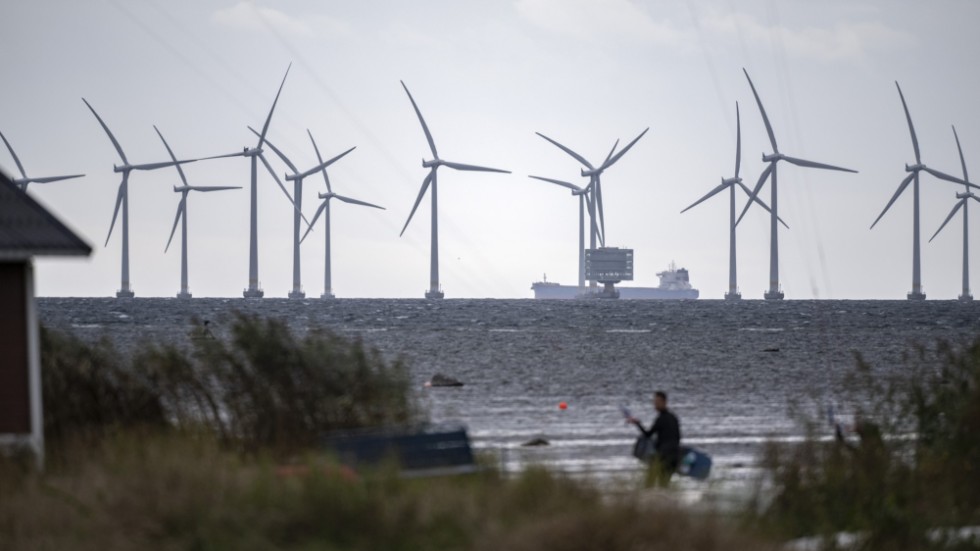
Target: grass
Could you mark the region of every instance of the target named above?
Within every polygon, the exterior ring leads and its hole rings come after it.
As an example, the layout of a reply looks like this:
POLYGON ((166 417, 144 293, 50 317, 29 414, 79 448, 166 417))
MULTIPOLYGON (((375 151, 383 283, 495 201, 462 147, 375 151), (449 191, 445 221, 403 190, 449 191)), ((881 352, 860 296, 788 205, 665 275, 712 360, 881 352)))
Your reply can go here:
POLYGON ((97 444, 69 445, 71 460, 40 474, 21 471, 8 464, 0 475, 0 547, 11 550, 220 549, 389 549, 393 550, 460 549, 557 549, 564 550, 754 549, 767 548, 718 516, 691 514, 669 508, 645 506, 630 497, 609 497, 591 485, 540 469, 530 469, 515 478, 505 478, 491 470, 473 476, 422 480, 402 480, 386 469, 353 478, 339 475, 337 469, 324 469, 325 459, 309 454, 303 462, 311 467, 309 476, 280 477, 270 456, 230 452, 210 433, 169 433, 115 434, 97 444))
POLYGON ((873 368, 860 359, 848 385, 852 390, 850 410, 855 411, 864 427, 876 427, 887 436, 882 440, 866 436, 853 449, 837 443, 820 442, 816 437, 817 422, 810 420, 810 436, 803 444, 792 446, 769 445, 762 462, 771 475, 772 491, 760 493, 749 515, 749 524, 775 537, 827 535, 842 531, 865 533, 864 549, 939 549, 955 543, 930 540, 931 529, 980 525, 980 338, 960 347, 941 342, 932 351, 921 347, 905 357, 908 368, 903 376, 885 380, 875 375, 873 368))

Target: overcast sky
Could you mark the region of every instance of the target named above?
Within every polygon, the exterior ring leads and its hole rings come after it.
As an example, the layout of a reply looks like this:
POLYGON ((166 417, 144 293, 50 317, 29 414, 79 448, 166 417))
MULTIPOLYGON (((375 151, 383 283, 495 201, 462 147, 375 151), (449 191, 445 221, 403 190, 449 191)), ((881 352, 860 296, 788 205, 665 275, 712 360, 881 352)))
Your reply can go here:
MULTIPOLYGON (((336 192, 388 207, 383 211, 333 203, 333 288, 338 297, 421 297, 428 284, 429 202, 425 201, 403 237, 398 237, 424 177, 425 138, 398 80, 408 84, 446 160, 510 169, 510 175, 440 171, 439 204, 442 282, 447 297, 531 297, 530 284, 542 277, 573 285, 577 269, 577 201, 565 190, 526 178, 529 173, 585 183, 575 161, 534 134, 541 131, 599 163, 616 139, 629 140, 649 126, 651 131, 603 177, 608 245, 635 248, 635 284, 652 285, 671 261, 688 268, 702 298, 721 298, 728 285, 728 200, 724 194, 682 215, 680 211, 734 171, 735 102, 742 106, 743 178, 751 185, 760 174, 769 142, 741 68, 747 68, 768 110, 782 153, 860 170, 856 175, 780 165, 780 214, 792 229, 781 232, 781 282, 787 298, 903 298, 911 287, 911 192, 905 194, 873 231, 869 228, 915 159, 894 81, 901 82, 928 166, 960 175, 951 125, 956 124, 969 167, 980 174, 980 33, 980 1, 699 1, 567 0, 419 1, 122 1, 16 0, 5 3, 0 26, 0 63, 4 73, 0 126, 31 175, 87 174, 86 178, 30 187, 31 193, 94 246, 88 260, 38 260, 39 295, 111 296, 119 286, 121 232, 104 247, 119 180, 114 149, 80 98, 88 99, 115 133, 131 162, 166 161, 166 152, 152 128, 155 123, 181 158, 233 152, 255 143, 246 125, 261 126, 286 67, 293 63, 267 137, 304 169, 317 164, 304 130, 311 129, 326 157, 356 145, 358 149, 330 169, 336 192)), ((190 287, 195 296, 240 296, 248 277, 248 161, 236 158, 186 165, 191 185, 240 185, 246 189, 189 197, 190 287)), ((132 280, 137 296, 173 296, 179 289, 179 246, 163 252, 179 199, 177 171, 134 172, 130 180, 132 280)), ((960 292, 962 227, 958 218, 932 244, 926 243, 955 202, 958 186, 922 176, 923 284, 929 298, 954 298, 960 292)), ((292 208, 267 173, 259 176, 260 279, 267 296, 284 297, 291 287, 292 208)), ((768 283, 768 215, 754 208, 738 228, 739 287, 746 298, 760 298, 768 283)), ((323 222, 303 245, 303 287, 314 298, 323 290, 323 222)), ((311 177, 304 192, 304 213, 313 216, 324 181, 311 177)), ((17 169, 4 149, 0 165, 9 175, 17 169)), ((980 260, 974 260, 975 287, 980 287, 980 260)), ((974 243, 980 242, 980 222, 973 222, 974 243)), ((269 158, 280 175, 285 165, 269 158)))

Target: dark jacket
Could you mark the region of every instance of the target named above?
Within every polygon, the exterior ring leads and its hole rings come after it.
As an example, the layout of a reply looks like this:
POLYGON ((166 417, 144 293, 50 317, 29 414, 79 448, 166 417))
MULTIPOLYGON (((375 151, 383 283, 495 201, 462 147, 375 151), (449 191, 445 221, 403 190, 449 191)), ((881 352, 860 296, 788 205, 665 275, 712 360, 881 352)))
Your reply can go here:
POLYGON ((669 459, 675 459, 679 452, 681 435, 678 418, 669 410, 665 410, 660 412, 650 429, 644 429, 643 426, 637 423, 638 428, 642 431, 645 436, 650 437, 656 436, 655 448, 659 456, 669 459))

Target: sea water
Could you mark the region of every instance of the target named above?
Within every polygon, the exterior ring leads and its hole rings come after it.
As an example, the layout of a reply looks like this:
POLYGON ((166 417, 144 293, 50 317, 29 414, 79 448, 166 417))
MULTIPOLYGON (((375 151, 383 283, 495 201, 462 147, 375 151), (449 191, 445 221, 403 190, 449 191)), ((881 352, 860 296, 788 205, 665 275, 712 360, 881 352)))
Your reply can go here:
POLYGON ((713 485, 744 486, 756 477, 759 453, 765 441, 796 441, 805 437, 796 411, 818 418, 827 404, 838 403, 838 414, 847 417, 847 374, 854 372, 856 352, 871 364, 876 376, 887 377, 910 369, 903 357, 919 345, 933 348, 939 338, 961 344, 980 336, 980 305, 950 301, 675 301, 413 300, 161 299, 43 298, 38 300, 41 323, 94 340, 108 335, 123 350, 150 341, 186 342, 197 321, 209 320, 211 330, 218 338, 227 333, 237 311, 281 319, 299 332, 322 328, 362 340, 390 359, 405 359, 421 402, 434 422, 466 424, 477 450, 493 455, 508 472, 536 463, 581 476, 636 479, 642 468, 630 454, 637 429, 624 423, 621 405, 649 423, 654 417, 650 398, 656 389, 669 392, 671 409, 680 417, 683 441, 714 456, 713 485), (460 388, 426 388, 423 383, 437 372, 463 381, 460 388), (526 447, 521 444, 534 438, 546 439, 549 446, 526 447))

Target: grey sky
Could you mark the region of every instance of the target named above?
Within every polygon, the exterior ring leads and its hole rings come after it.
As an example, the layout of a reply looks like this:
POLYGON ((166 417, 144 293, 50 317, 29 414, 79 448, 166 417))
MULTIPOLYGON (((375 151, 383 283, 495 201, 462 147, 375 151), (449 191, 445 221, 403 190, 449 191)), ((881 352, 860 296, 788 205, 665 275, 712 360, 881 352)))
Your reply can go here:
MULTIPOLYGON (((744 180, 754 182, 763 167, 759 154, 770 147, 741 68, 747 67, 765 104, 783 153, 860 170, 856 175, 784 167, 780 171, 780 213, 792 229, 781 232, 781 279, 787 298, 903 298, 911 285, 911 193, 906 193, 872 232, 868 228, 905 175, 903 164, 915 160, 894 82, 901 82, 917 129, 925 164, 956 175, 960 172, 950 125, 956 123, 969 167, 980 175, 980 112, 977 108, 980 3, 967 0, 928 2, 525 0, 411 2, 261 1, 15 1, 6 3, 0 26, 0 65, 4 73, 0 126, 31 175, 87 173, 84 179, 31 187, 32 193, 96 247, 90 260, 39 260, 39 294, 109 296, 119 287, 119 233, 103 248, 119 179, 111 170, 116 152, 80 99, 83 95, 100 112, 133 162, 162 161, 167 155, 150 125, 157 124, 179 157, 228 153, 255 143, 245 125, 261 125, 288 62, 293 64, 268 135, 302 170, 316 163, 304 129, 312 130, 325 156, 358 146, 330 172, 335 191, 387 207, 388 211, 333 205, 333 287, 339 297, 420 297, 428 282, 428 200, 402 238, 397 238, 426 171, 419 164, 428 147, 398 79, 409 85, 446 160, 512 169, 512 176, 440 171, 441 278, 447 297, 529 297, 531 282, 542 277, 574 284, 577 261, 577 201, 563 189, 527 179, 530 174, 580 181, 575 161, 533 134, 539 130, 591 158, 603 157, 615 139, 629 140, 649 125, 649 134, 603 177, 608 244, 635 248, 637 284, 656 285, 656 274, 673 260, 688 269, 703 298, 720 298, 727 286, 727 200, 720 196, 681 216, 678 212, 732 173, 736 100, 742 107, 744 180)), ((189 197, 191 291, 197 296, 239 296, 248 279, 248 193, 244 190, 189 197)), ((179 247, 163 252, 178 202, 176 170, 133 174, 130 183, 132 278, 137 296, 173 296, 179 289, 179 247)), ((959 293, 961 237, 958 221, 931 244, 926 243, 954 203, 956 186, 925 176, 922 181, 923 286, 930 298, 953 298, 959 293)), ((267 296, 285 296, 291 284, 291 209, 270 177, 259 174, 260 278, 267 296)), ((768 283, 768 217, 754 208, 739 229, 739 284, 745 298, 760 298, 768 283)), ((248 163, 237 158, 187 166, 191 185, 248 185, 248 163)), ((319 226, 303 246, 303 279, 308 296, 318 296, 322 287, 323 231, 319 226)), ((323 179, 309 179, 304 196, 304 211, 311 217, 323 179)), ((17 169, 6 151, 0 151, 0 166, 10 175, 17 169)), ((974 242, 980 241, 980 220, 974 215, 974 242)), ((975 260, 975 285, 980 288, 980 260, 975 260)))

